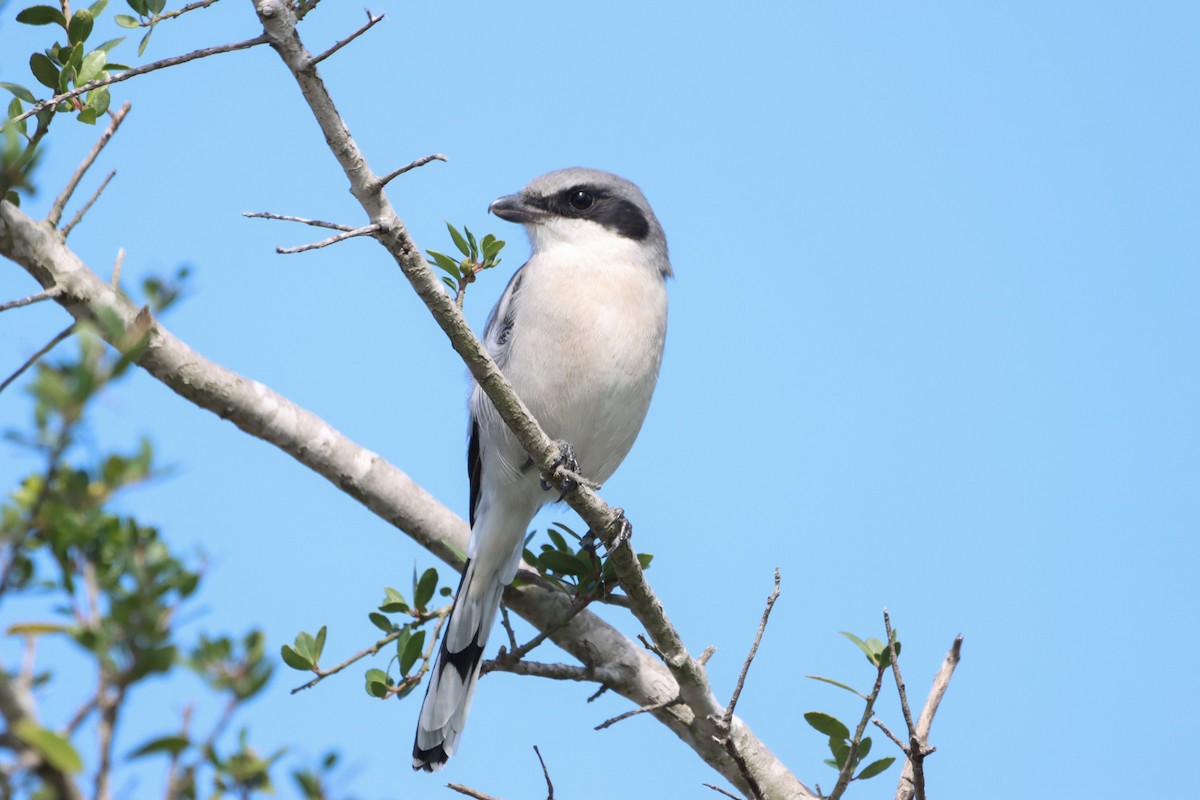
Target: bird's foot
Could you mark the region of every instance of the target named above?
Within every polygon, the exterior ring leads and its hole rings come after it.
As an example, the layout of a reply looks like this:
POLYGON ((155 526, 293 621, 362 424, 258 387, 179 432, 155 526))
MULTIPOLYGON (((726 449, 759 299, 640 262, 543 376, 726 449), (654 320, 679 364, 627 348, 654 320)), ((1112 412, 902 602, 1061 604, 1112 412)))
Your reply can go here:
POLYGON ((600 489, 599 485, 585 478, 579 474, 579 464, 574 450, 571 444, 563 439, 556 442, 559 453, 549 474, 541 478, 541 489, 548 491, 555 485, 560 491, 558 501, 562 500, 567 494, 582 485, 594 490, 600 489))
POLYGON ((622 508, 613 509, 617 516, 615 522, 617 532, 612 545, 608 548, 609 552, 614 551, 630 541, 633 531, 633 526, 627 518, 622 508))
MULTIPOLYGON (((605 548, 609 554, 629 542, 634 530, 621 507, 614 510, 616 517, 614 523, 617 530, 616 535, 611 546, 605 548)), ((590 528, 581 540, 582 548, 594 554, 596 548, 597 534, 590 528)))

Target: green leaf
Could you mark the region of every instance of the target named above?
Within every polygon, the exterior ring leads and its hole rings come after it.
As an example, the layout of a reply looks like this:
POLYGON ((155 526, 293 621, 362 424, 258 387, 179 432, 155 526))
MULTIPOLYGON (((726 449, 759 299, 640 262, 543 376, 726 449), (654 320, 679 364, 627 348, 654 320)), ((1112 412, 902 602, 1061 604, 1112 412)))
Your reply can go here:
POLYGON ((590 566, 583 563, 572 554, 552 549, 543 552, 538 561, 539 570, 545 571, 549 570, 556 573, 578 577, 582 577, 590 573, 590 566))
POLYGON ((470 247, 465 239, 452 224, 446 222, 448 230, 455 245, 460 251, 464 257, 470 257, 471 253, 470 247))
POLYGON ((486 237, 482 244, 483 252, 486 260, 491 260, 502 250, 506 243, 505 241, 493 239, 490 243, 486 237))
POLYGON ((79 84, 85 84, 97 78, 107 62, 107 55, 104 50, 96 49, 86 55, 82 60, 77 80, 79 84))
POLYGON ((414 600, 415 604, 418 609, 425 609, 435 593, 438 581, 438 574, 435 568, 428 568, 421 576, 416 588, 414 600))
POLYGON ((95 108, 84 108, 78 113, 77 118, 80 122, 87 124, 95 124, 97 118, 97 114, 95 108))
POLYGON ((176 735, 168 735, 153 739, 128 754, 126 758, 130 760, 157 753, 167 753, 173 756, 177 755, 189 747, 191 743, 187 737, 176 735))
POLYGON ((391 587, 385 587, 385 599, 378 607, 380 611, 387 613, 403 613, 408 611, 409 607, 406 600, 401 593, 391 587))
POLYGON ((290 646, 285 644, 281 648, 281 656, 286 665, 294 669, 301 671, 312 671, 314 665, 312 661, 301 655, 290 646))
POLYGON ((470 249, 469 256, 472 261, 478 261, 478 252, 479 254, 478 244, 474 236, 466 226, 464 226, 464 231, 468 240, 470 249))
POLYGON ((878 760, 870 764, 861 771, 855 780, 865 780, 877 776, 889 768, 896 759, 893 757, 887 757, 878 760))
POLYGON ((401 674, 407 676, 415 662, 421 657, 424 645, 425 635, 425 631, 422 630, 415 633, 406 644, 403 652, 400 657, 400 670, 401 674))
POLYGON ((67 23, 65 16, 59 8, 43 5, 35 5, 18 12, 15 21, 30 25, 40 25, 57 24, 66 29, 67 23))
POLYGON ((108 40, 97 46, 96 50, 101 50, 109 54, 113 49, 124 41, 128 37, 120 37, 108 40))
POLYGON ((13 726, 12 732, 20 739, 38 751, 53 768, 69 774, 77 774, 83 770, 83 762, 78 753, 67 739, 52 731, 41 727, 28 719, 22 719, 13 726))
POLYGON ((551 540, 557 550, 568 553, 574 553, 574 548, 568 546, 562 534, 552 528, 547 530, 548 536, 551 540))
POLYGON ((837 769, 841 769, 845 766, 850 750, 849 745, 845 742, 831 737, 829 741, 829 746, 831 751, 834 756, 834 760, 837 769))
POLYGON ((637 559, 643 571, 649 567, 654 558, 654 554, 644 553, 638 553, 637 559))
POLYGON ((452 279, 448 277, 443 277, 442 280, 443 284, 448 288, 450 292, 457 293, 458 289, 457 283, 452 279))
POLYGON ((853 634, 842 630, 841 634, 855 644, 864 654, 873 665, 877 663, 876 660, 875 651, 870 647, 868 643, 863 641, 853 634))
POLYGON ((378 628, 385 633, 392 633, 394 629, 394 624, 384 614, 377 612, 370 612, 368 616, 370 621, 378 628))
POLYGON ((0 88, 6 89, 17 97, 26 102, 33 103, 37 100, 28 89, 20 85, 7 82, 0 82, 0 88))
POLYGON ((107 87, 101 87, 88 93, 88 102, 91 107, 95 109, 97 115, 101 115, 107 112, 111 101, 111 97, 107 87))
POLYGON ((450 274, 457 279, 461 279, 461 272, 459 262, 444 254, 433 250, 426 251, 432 258, 432 263, 450 274))
POLYGON ((143 55, 153 32, 153 27, 151 27, 142 39, 139 44, 137 53, 140 58, 143 55))
POLYGON ((94 26, 94 19, 91 13, 86 9, 79 9, 73 13, 68 26, 68 35, 70 43, 83 43, 90 35, 94 26))
POLYGON ((140 26, 140 23, 138 19, 132 16, 123 14, 119 14, 114 16, 114 21, 118 26, 129 29, 134 29, 140 26))
POLYGON ((846 725, 830 715, 820 712, 805 712, 804 717, 807 723, 819 732, 832 738, 849 739, 849 730, 846 725))
POLYGON ((314 663, 318 663, 323 651, 325 645, 327 630, 326 626, 322 625, 315 638, 314 646, 314 650, 312 658, 314 663))
POLYGON ((859 744, 856 754, 856 761, 860 762, 865 759, 871 750, 872 745, 872 741, 870 737, 864 737, 859 744))
POLYGON ((806 678, 824 682, 843 689, 852 693, 860 697, 866 697, 858 692, 858 691, 847 685, 834 680, 819 676, 813 675, 807 675, 806 678))
POLYGON ((390 682, 386 673, 380 669, 374 668, 367 671, 365 675, 366 690, 368 694, 374 697, 381 698, 386 697, 390 682))
POLYGON ((93 18, 99 17, 102 12, 104 11, 107 6, 108 0, 96 0, 88 9, 93 18))
POLYGON ((44 53, 33 53, 30 58, 29 64, 34 77, 43 85, 56 92, 58 91, 59 70, 49 58, 44 53))

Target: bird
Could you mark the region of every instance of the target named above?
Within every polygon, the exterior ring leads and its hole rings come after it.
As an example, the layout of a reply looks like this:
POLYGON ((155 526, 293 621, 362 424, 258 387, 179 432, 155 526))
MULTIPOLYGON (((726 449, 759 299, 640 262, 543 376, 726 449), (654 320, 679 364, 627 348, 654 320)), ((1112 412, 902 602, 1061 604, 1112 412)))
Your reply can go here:
MULTIPOLYGON (((483 344, 515 391, 549 436, 558 442, 570 469, 597 483, 607 480, 629 452, 646 416, 662 362, 668 317, 666 281, 673 276, 664 230, 641 190, 629 180, 601 170, 576 167, 550 172, 531 181, 520 192, 495 199, 487 210, 501 219, 523 225, 532 247, 529 259, 512 277, 486 322, 483 344)), ((529 524, 540 507, 561 499, 560 487, 549 486, 475 381, 469 395, 468 475, 471 534, 468 557, 419 714, 413 752, 413 770, 436 771, 456 752, 477 686, 483 652, 505 587, 515 578, 529 524)))

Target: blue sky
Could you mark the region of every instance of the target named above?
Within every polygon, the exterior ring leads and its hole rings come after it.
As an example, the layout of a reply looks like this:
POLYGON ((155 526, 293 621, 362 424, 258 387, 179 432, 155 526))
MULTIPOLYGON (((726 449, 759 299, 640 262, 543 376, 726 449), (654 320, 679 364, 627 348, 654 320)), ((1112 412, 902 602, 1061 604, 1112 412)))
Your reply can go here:
MULTIPOLYGON (((879 636, 885 606, 900 630, 910 691, 921 697, 955 634, 964 634, 963 660, 935 724, 928 776, 933 797, 1084 796, 1180 796, 1190 762, 1200 554, 1200 377, 1200 147, 1200 9, 1190 3, 824 4, 499 4, 381 2, 388 20, 320 68, 351 130, 379 173, 434 151, 450 157, 393 182, 390 197, 421 247, 447 248, 443 219, 509 239, 504 265, 468 293, 467 314, 477 327, 528 248, 519 229, 484 214, 488 203, 548 170, 576 164, 609 169, 640 183, 667 230, 675 271, 666 357, 657 395, 636 448, 602 495, 634 520, 636 547, 657 555, 650 577, 694 652, 717 646, 710 671, 719 696, 729 696, 778 565, 784 588, 738 712, 805 783, 833 786, 822 739, 800 719, 810 709, 851 716, 850 696, 801 676, 816 673, 863 685, 870 670, 837 631, 879 636)), ((362 214, 278 57, 262 47, 130 81, 113 92, 134 109, 82 189, 84 197, 110 168, 119 174, 71 240, 78 254, 103 274, 123 246, 127 279, 191 264, 194 290, 166 325, 205 356, 273 387, 395 463, 460 514, 466 514, 464 370, 383 249, 366 240, 286 258, 272 248, 311 240, 309 229, 241 218, 258 209, 361 224, 362 214)), ((213 560, 207 590, 190 631, 265 628, 273 650, 303 628, 331 627, 327 653, 349 654, 374 638, 365 613, 431 556, 291 460, 139 375, 99 403, 95 439, 120 447, 149 434, 175 475, 125 498, 126 507, 213 560)), ((370 702, 357 672, 294 698, 284 669, 245 718, 265 745, 297 743, 302 753, 338 746, 348 758, 344 784, 362 798, 450 796, 442 778, 512 799, 545 791, 531 745, 540 745, 561 795, 706 796, 713 774, 659 725, 638 718, 597 734, 591 727, 628 708, 618 697, 585 704, 590 688, 502 676, 484 678, 461 752, 439 778, 411 774, 407 761, 418 702, 370 702)), ((147 58, 257 34, 251 4, 229 1, 156 31, 147 58)), ((0 371, 7 373, 64 325, 62 311, 46 305, 0 315, 0 371)), ((99 131, 60 122, 26 208, 42 213, 99 131)), ((173 726, 196 687, 178 683, 153 686, 122 734, 126 748, 173 726)), ((0 23, 0 80, 26 82, 31 30, 10 21, 20 3, 10 2, 0 23)), ((302 30, 315 51, 361 24, 362 9, 325 2, 302 30)), ((32 293, 34 282, 14 266, 0 267, 0 300, 32 293)), ((3 426, 26 423, 28 400, 14 390, 0 396, 3 426)), ((13 450, 0 452, 0 485, 9 486, 34 464, 13 450)), ((891 796, 897 767, 852 796, 891 796)), ((158 790, 159 773, 148 771, 127 796, 158 790)), ((880 712, 895 730, 902 720, 890 700, 880 712)))

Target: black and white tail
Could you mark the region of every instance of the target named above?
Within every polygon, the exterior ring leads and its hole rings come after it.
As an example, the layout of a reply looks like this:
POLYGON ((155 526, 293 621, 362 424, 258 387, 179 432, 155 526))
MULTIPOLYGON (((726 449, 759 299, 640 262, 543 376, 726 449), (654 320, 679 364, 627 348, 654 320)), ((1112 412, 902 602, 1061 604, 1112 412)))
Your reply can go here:
POLYGON ((442 638, 438 657, 432 669, 418 723, 413 752, 413 769, 432 772, 439 770, 455 752, 469 712, 478 680, 483 652, 499 606, 503 585, 500 574, 494 570, 487 573, 477 571, 475 562, 469 561, 465 568, 455 603, 442 638))

